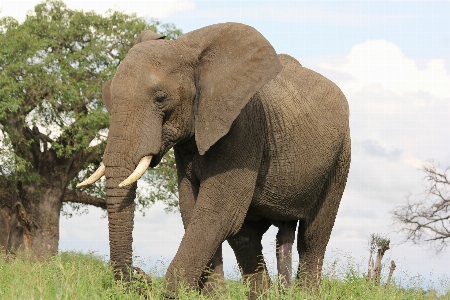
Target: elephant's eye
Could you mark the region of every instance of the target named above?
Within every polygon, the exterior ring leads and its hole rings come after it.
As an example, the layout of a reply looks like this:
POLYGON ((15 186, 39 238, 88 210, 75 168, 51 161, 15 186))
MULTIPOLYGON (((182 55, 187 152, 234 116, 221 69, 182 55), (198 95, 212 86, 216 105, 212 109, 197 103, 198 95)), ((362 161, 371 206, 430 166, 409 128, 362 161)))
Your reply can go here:
POLYGON ((158 91, 154 94, 154 98, 156 102, 161 103, 165 101, 167 97, 168 96, 166 92, 162 91, 158 91))

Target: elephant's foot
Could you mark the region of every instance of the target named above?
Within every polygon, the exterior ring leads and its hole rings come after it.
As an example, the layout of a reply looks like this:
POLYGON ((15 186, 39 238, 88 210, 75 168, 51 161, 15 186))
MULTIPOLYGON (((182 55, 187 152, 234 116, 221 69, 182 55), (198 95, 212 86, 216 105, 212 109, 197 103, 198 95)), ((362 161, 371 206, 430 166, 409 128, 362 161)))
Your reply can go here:
POLYGON ((209 296, 213 298, 219 298, 225 291, 225 281, 223 268, 222 249, 222 245, 217 249, 215 254, 211 260, 205 268, 202 274, 198 284, 202 294, 209 296))
POLYGON ((292 243, 285 243, 278 246, 276 256, 277 254, 277 264, 279 284, 281 288, 281 286, 290 287, 292 283, 292 243))
POLYGON ((150 286, 152 285, 152 280, 150 276, 144 272, 141 268, 137 267, 133 267, 133 268, 136 272, 135 278, 144 283, 150 286))
POLYGON ((276 253, 277 259, 277 268, 278 272, 279 284, 280 288, 286 287, 290 287, 292 283, 292 248, 295 238, 295 233, 297 225, 297 220, 293 221, 277 222, 273 223, 279 228, 277 235, 277 240, 276 245, 277 249, 276 253))
POLYGON ((264 299, 264 295, 266 294, 269 289, 271 284, 270 279, 267 273, 265 272, 259 272, 261 273, 248 274, 244 274, 243 277, 244 284, 247 284, 250 288, 249 300, 260 299, 264 299))
POLYGON ((152 278, 141 269, 137 267, 133 267, 133 268, 136 272, 132 278, 132 282, 130 286, 134 291, 141 295, 145 298, 149 298, 149 293, 152 287, 152 278))
POLYGON ((223 274, 218 274, 214 272, 210 272, 212 273, 202 275, 202 279, 203 279, 200 285, 201 291, 201 293, 209 297, 216 298, 218 298, 225 293, 225 280, 223 274))
POLYGON ((312 264, 300 263, 297 272, 297 283, 300 289, 308 291, 312 293, 316 293, 319 289, 321 282, 321 265, 319 260, 315 265, 312 264))
POLYGON ((200 294, 199 280, 194 280, 195 276, 191 275, 187 275, 185 269, 179 269, 174 267, 174 262, 173 260, 167 271, 165 278, 165 288, 163 294, 163 299, 179 299, 185 293, 200 294))

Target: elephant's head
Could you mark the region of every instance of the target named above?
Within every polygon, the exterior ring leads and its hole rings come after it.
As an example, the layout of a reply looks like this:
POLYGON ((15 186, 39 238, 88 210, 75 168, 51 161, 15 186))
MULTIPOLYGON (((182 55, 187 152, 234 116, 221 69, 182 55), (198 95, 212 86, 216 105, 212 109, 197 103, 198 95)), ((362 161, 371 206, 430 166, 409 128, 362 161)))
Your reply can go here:
POLYGON ((107 200, 110 234, 111 260, 115 267, 116 277, 122 274, 127 276, 127 268, 131 266, 131 249, 136 181, 149 166, 153 167, 157 165, 163 156, 170 148, 195 136, 196 144, 199 152, 202 156, 211 146, 228 132, 234 120, 252 96, 267 82, 277 75, 282 67, 273 48, 261 34, 251 27, 236 23, 226 23, 213 25, 188 33, 173 41, 157 40, 149 40, 136 44, 128 53, 120 65, 111 83, 105 85, 103 91, 103 99, 111 115, 108 139, 101 169, 88 183, 100 177, 104 171, 106 175, 107 200))

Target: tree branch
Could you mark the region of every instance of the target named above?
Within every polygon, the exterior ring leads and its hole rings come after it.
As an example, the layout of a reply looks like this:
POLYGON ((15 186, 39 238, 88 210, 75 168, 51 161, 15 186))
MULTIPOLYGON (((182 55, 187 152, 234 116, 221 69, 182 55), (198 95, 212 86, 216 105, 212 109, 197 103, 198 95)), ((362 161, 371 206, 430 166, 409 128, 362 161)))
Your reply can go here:
POLYGON ((62 202, 68 202, 84 204, 92 205, 98 207, 105 209, 106 209, 106 200, 101 198, 95 197, 83 192, 66 189, 63 198, 62 202))
POLYGON ((101 158, 103 154, 103 151, 99 151, 102 150, 104 146, 105 148, 105 143, 99 143, 98 145, 94 146, 79 152, 73 154, 72 156, 73 160, 68 171, 68 175, 70 179, 74 177, 82 170, 85 163, 90 163, 96 161, 101 161, 101 158))
POLYGON ((421 194, 422 199, 414 203, 410 201, 410 197, 407 197, 406 205, 398 207, 391 212, 395 220, 401 227, 400 231, 404 232, 406 236, 405 241, 409 240, 416 244, 427 243, 431 245, 434 242, 438 242, 435 248, 436 252, 442 251, 446 246, 450 245, 450 177, 448 173, 450 168, 446 168, 444 172, 440 172, 437 165, 429 163, 422 168, 426 175, 425 178, 429 183, 428 188, 421 194))

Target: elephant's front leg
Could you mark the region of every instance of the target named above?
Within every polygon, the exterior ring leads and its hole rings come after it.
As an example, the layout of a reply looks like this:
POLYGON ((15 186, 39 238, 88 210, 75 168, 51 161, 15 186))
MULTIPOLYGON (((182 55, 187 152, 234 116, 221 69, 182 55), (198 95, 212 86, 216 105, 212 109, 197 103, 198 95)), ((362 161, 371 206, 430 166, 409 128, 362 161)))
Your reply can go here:
POLYGON ((217 295, 223 292, 225 287, 225 283, 223 265, 222 249, 222 245, 220 245, 210 262, 208 263, 201 276, 199 283, 199 287, 202 291, 202 293, 211 296, 217 295))
POLYGON ((191 221, 188 226, 175 257, 169 266, 166 275, 167 285, 166 298, 176 298, 178 288, 183 284, 188 286, 193 289, 200 290, 201 286, 198 284, 202 282, 202 275, 205 269, 222 243, 226 236, 223 228, 228 226, 221 224, 220 216, 217 212, 213 212, 208 209, 197 207, 192 215, 191 221))
MULTIPOLYGON (((179 186, 178 184, 179 194, 179 203, 184 229, 186 230, 190 221, 192 213, 193 213, 199 192, 199 185, 193 177, 192 162, 192 157, 187 156, 182 152, 175 148, 176 160, 178 170, 179 186)), ((200 289, 205 293, 209 295, 215 294, 218 291, 225 286, 225 281, 223 267, 222 248, 220 245, 210 262, 206 265, 202 275, 198 283, 200 289)))
POLYGON ((180 281, 183 281, 189 286, 194 289, 200 289, 199 282, 206 265, 210 262, 225 239, 234 234, 240 229, 251 201, 254 185, 250 186, 245 185, 239 175, 256 178, 256 174, 249 170, 245 169, 235 173, 222 173, 210 178, 201 184, 198 196, 185 233, 175 257, 169 266, 166 276, 167 284, 167 296, 175 297, 180 281), (253 173, 247 175, 241 173, 253 173))

